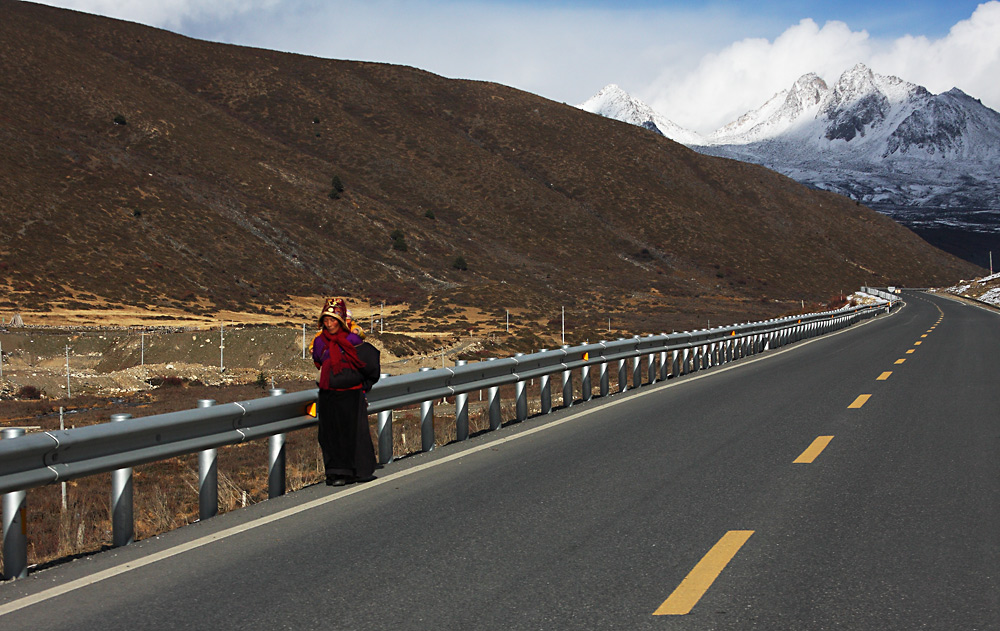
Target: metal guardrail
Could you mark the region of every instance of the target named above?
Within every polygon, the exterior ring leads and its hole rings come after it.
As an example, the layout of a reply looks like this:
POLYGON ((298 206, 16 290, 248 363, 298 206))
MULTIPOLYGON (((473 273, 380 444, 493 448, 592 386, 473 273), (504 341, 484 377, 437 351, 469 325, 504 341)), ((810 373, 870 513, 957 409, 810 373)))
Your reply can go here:
MULTIPOLYGON (((269 497, 284 494, 284 433, 316 425, 317 420, 306 411, 317 398, 317 389, 289 394, 275 389, 270 397, 220 405, 206 399, 195 409, 134 419, 127 415, 112 415, 112 422, 73 429, 24 434, 23 429, 4 429, 0 443, 0 491, 3 495, 4 577, 26 577, 26 489, 113 471, 112 518, 114 546, 125 545, 133 541, 131 467, 177 456, 199 453, 201 519, 217 514, 216 448, 270 437, 269 497)), ((379 463, 392 461, 392 410, 420 403, 423 451, 434 449, 433 401, 454 395, 458 440, 468 438, 467 393, 478 390, 488 390, 490 429, 500 428, 499 386, 515 384, 516 421, 528 418, 526 384, 538 378, 543 413, 551 411, 550 376, 561 373, 564 406, 573 405, 572 371, 580 369, 584 400, 592 398, 591 369, 597 367, 601 397, 610 392, 609 365, 617 363, 619 392, 629 389, 627 363, 632 360, 632 388, 642 385, 641 358, 647 356, 647 383, 666 380, 849 326, 860 320, 893 309, 898 297, 881 291, 883 298, 878 304, 698 331, 622 339, 471 363, 383 378, 369 392, 369 413, 377 415, 379 463)))
MULTIPOLYGON (((900 296, 892 291, 888 291, 880 288, 862 287, 861 291, 868 294, 891 303, 893 303, 900 300, 900 296)), ((890 287, 889 289, 896 289, 890 287)))

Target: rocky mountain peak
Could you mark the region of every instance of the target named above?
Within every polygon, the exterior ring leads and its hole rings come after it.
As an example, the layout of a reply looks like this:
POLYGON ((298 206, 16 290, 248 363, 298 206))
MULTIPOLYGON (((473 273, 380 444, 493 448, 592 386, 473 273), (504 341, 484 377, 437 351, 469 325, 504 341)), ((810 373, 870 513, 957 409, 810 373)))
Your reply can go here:
POLYGON ((788 96, 790 102, 793 98, 795 103, 806 106, 818 104, 829 90, 828 86, 824 80, 814 73, 807 73, 796 80, 791 89, 788 96))
POLYGON ((685 129, 660 114, 647 104, 632 96, 618 85, 611 83, 578 107, 583 110, 617 120, 639 126, 684 144, 700 144, 705 141, 696 133, 685 129))

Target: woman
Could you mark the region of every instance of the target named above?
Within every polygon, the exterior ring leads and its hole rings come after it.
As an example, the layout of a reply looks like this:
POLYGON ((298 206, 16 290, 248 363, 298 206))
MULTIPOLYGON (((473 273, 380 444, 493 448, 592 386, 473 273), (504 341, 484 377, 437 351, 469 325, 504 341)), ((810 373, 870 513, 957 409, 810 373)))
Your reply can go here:
POLYGON ((349 334, 346 321, 347 313, 345 300, 331 298, 326 301, 319 317, 321 332, 313 342, 313 360, 320 372, 317 384, 320 388, 317 406, 318 424, 318 440, 323 454, 327 486, 340 486, 374 479, 375 459, 374 450, 369 431, 366 394, 380 377, 380 353, 370 344, 361 341, 357 346, 352 342, 361 339, 349 334))

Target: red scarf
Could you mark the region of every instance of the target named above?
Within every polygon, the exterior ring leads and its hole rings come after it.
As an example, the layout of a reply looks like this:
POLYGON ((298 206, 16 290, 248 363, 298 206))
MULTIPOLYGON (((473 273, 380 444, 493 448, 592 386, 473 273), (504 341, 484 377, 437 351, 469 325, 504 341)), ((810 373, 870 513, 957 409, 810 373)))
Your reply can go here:
POLYGON ((347 339, 347 333, 342 329, 336 334, 330 334, 325 328, 321 334, 327 345, 328 356, 321 366, 320 384, 328 384, 331 375, 337 375, 346 368, 351 368, 359 370, 365 367, 365 363, 359 358, 354 347, 347 339))

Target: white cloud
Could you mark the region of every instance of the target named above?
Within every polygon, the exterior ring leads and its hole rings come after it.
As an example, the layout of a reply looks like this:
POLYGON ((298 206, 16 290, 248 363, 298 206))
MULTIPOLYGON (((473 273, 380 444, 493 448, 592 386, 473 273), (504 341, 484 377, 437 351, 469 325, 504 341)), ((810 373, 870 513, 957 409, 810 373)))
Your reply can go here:
POLYGON ((339 0, 333 1, 287 0, 272 10, 198 27, 195 36, 333 58, 388 62, 413 66, 449 77, 495 81, 573 104, 586 100, 607 83, 615 82, 627 87, 647 83, 650 73, 672 64, 694 65, 704 53, 729 43, 746 25, 745 20, 713 14, 713 28, 704 32, 705 12, 558 7, 518 3, 457 1, 429 3, 407 3, 391 0, 339 0), (703 30, 695 44, 689 34, 703 30))
POLYGON ((993 109, 1000 109, 1000 2, 994 1, 980 5, 969 19, 957 23, 946 36, 938 40, 909 36, 896 40, 888 50, 872 56, 871 65, 883 74, 892 74, 921 85, 936 93, 957 87, 982 101, 993 109))
POLYGON ((214 0, 207 2, 196 0, 43 0, 45 4, 90 13, 126 20, 163 28, 176 29, 187 21, 211 19, 225 19, 233 16, 276 5, 281 0, 214 0))
POLYGON ((980 5, 970 19, 957 23, 946 36, 936 40, 920 37, 907 36, 894 40, 875 40, 865 31, 853 31, 844 22, 830 21, 821 28, 811 19, 806 19, 786 30, 772 41, 765 39, 744 39, 705 56, 694 69, 666 72, 636 94, 679 125, 702 132, 710 132, 759 106, 776 93, 791 86, 796 79, 807 72, 815 72, 829 83, 835 82, 842 72, 859 62, 865 63, 877 73, 893 75, 928 88, 935 93, 958 87, 994 109, 1000 109, 1000 42, 1000 2, 994 0, 980 5))

